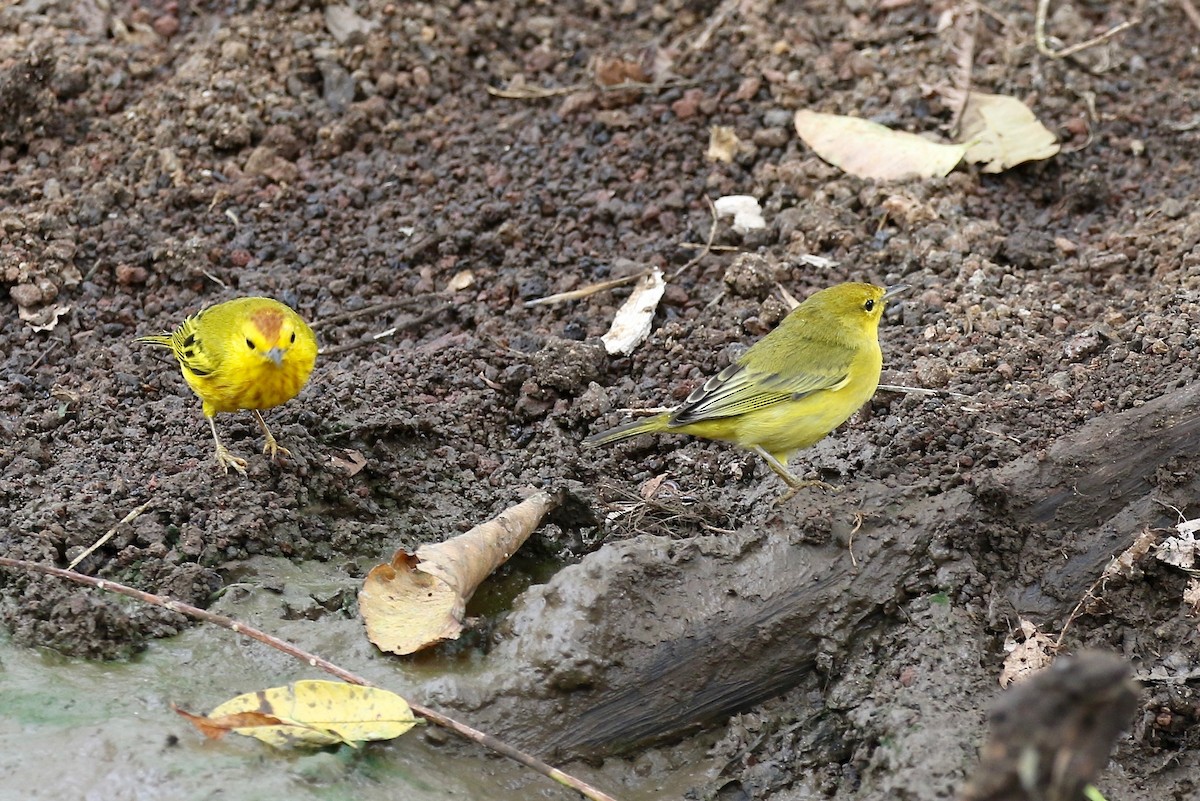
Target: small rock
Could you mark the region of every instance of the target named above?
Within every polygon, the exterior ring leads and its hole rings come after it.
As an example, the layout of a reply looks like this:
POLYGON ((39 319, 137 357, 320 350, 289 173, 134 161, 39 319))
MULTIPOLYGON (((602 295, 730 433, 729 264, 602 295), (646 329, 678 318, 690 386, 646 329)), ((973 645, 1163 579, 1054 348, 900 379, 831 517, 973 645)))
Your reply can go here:
POLYGON ((43 301, 43 296, 41 291, 36 285, 29 283, 22 283, 12 287, 10 290, 11 297, 18 306, 27 308, 36 306, 43 301))
POLYGON ((180 23, 179 18, 171 14, 164 14, 153 21, 152 26, 155 32, 164 39, 168 39, 177 34, 180 28, 180 23))
POLYGON ((767 259, 757 254, 740 254, 727 270, 724 277, 724 282, 734 294, 743 297, 762 299, 768 295, 775 281, 775 269, 767 259))
POLYGON ((241 64, 246 62, 249 57, 249 48, 244 42, 234 39, 230 39, 222 43, 221 48, 221 61, 233 64, 241 64))
POLYGON ((701 100, 703 99, 703 92, 698 89, 690 89, 685 92, 684 97, 672 103, 671 108, 674 115, 680 120, 685 120, 695 116, 698 112, 701 100))
POLYGON ((144 267, 122 263, 115 268, 115 276, 118 283, 124 286, 144 284, 148 278, 148 272, 144 267))

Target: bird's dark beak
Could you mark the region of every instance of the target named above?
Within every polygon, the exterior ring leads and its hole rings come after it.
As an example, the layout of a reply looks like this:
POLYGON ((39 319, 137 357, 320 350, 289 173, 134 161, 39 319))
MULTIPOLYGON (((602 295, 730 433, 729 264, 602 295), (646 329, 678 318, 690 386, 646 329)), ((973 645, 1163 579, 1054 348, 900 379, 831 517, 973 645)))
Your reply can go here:
POLYGON ((269 350, 265 354, 277 367, 281 367, 281 364, 283 356, 283 352, 279 347, 274 347, 269 350))
POLYGON ((911 286, 906 284, 895 284, 897 285, 892 285, 885 288, 885 292, 882 298, 885 301, 911 288, 911 286))

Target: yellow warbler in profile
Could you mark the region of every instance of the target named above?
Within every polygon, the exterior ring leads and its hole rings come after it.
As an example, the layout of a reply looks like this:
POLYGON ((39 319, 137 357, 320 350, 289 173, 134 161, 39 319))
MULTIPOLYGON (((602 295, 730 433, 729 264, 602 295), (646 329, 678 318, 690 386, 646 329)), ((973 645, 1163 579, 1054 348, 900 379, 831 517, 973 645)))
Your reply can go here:
POLYGON ((800 481, 786 466, 791 454, 812 445, 843 423, 872 397, 878 385, 883 359, 878 340, 878 327, 888 300, 908 287, 902 284, 885 288, 863 283, 844 283, 814 293, 734 363, 693 391, 679 408, 643 419, 589 437, 584 444, 599 445, 646 433, 679 433, 730 442, 759 454, 791 488, 789 494, 802 487, 823 483, 800 481))
POLYGON ((246 409, 252 411, 266 438, 264 452, 273 458, 279 453, 291 455, 276 443, 259 410, 275 407, 295 397, 307 381, 313 369, 317 353, 317 343, 313 331, 291 308, 275 300, 261 297, 247 297, 216 304, 187 319, 173 332, 141 337, 137 341, 168 348, 179 362, 184 379, 203 402, 203 413, 208 418, 215 442, 217 461, 227 474, 230 466, 245 476, 246 461, 231 454, 220 441, 214 419, 217 413, 246 409))

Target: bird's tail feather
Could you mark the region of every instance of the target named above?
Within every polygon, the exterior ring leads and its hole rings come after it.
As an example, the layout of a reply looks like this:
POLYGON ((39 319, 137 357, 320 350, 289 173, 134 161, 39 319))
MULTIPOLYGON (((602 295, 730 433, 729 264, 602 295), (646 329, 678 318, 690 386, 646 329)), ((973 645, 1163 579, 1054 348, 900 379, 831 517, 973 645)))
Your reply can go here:
POLYGON ((645 433, 663 432, 667 430, 670 416, 668 412, 640 420, 635 420, 588 437, 583 442, 584 446, 593 447, 626 439, 645 433))
POLYGON ((156 335, 149 335, 136 338, 136 342, 174 349, 173 348, 172 336, 168 333, 156 335))

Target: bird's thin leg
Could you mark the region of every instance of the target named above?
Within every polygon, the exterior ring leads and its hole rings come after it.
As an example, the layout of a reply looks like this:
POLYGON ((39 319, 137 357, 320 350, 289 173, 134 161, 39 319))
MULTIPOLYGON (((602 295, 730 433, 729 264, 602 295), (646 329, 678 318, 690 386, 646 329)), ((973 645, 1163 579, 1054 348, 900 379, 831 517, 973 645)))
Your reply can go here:
POLYGON ((220 441, 215 424, 215 417, 210 416, 208 419, 212 432, 216 448, 216 457, 218 464, 222 467, 224 472, 227 473, 230 466, 242 475, 246 475, 246 461, 231 454, 220 441))
POLYGON ((786 465, 759 445, 755 445, 752 450, 763 458, 771 469, 788 484, 789 490, 778 499, 777 503, 785 503, 789 500, 801 489, 809 487, 818 487, 828 490, 835 490, 836 488, 822 481, 816 480, 805 481, 798 478, 788 469, 786 465))
POLYGON ((276 440, 269 430, 266 423, 260 412, 256 409, 252 411, 257 421, 265 436, 265 441, 263 453, 269 455, 270 459, 275 459, 279 453, 287 457, 291 455, 289 450, 278 445, 276 440))

